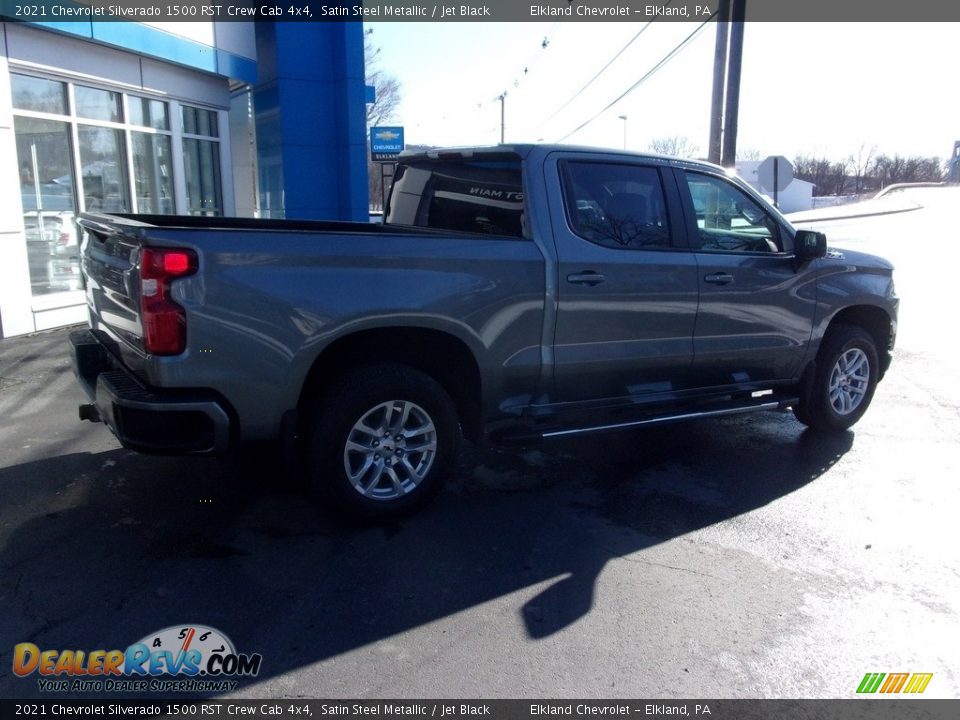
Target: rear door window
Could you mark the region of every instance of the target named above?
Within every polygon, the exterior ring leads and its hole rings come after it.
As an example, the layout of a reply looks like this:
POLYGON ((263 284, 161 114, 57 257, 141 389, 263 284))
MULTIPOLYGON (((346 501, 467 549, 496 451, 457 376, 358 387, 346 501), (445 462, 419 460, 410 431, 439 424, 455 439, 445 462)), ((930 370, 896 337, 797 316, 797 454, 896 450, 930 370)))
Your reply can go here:
POLYGON ((568 219, 571 227, 578 236, 602 246, 623 249, 661 249, 673 247, 662 181, 658 168, 651 166, 598 162, 571 161, 564 164, 564 184, 568 219))
POLYGON ((419 160, 398 164, 385 219, 385 223, 501 236, 524 237, 524 200, 520 159, 512 156, 504 159, 419 160))

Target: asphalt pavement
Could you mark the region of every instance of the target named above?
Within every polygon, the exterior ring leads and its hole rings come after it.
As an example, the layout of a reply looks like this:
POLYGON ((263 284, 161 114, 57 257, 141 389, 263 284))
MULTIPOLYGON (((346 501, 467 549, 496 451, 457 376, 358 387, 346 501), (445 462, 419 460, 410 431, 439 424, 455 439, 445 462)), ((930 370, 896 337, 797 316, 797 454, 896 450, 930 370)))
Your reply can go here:
POLYGON ((103 426, 78 421, 75 407, 83 398, 69 368, 65 330, 0 341, 0 697, 43 697, 35 676, 19 679, 10 670, 13 644, 30 641, 45 649, 120 649, 165 627, 193 623, 218 628, 243 652, 263 654, 261 671, 230 694, 245 698, 634 697, 660 698, 851 697, 866 672, 931 672, 925 697, 960 697, 960 548, 955 531, 960 503, 960 369, 956 361, 953 273, 960 255, 952 226, 960 190, 914 191, 920 210, 887 216, 811 224, 837 244, 887 255, 896 263, 902 316, 895 362, 864 419, 850 432, 826 438, 811 435, 788 413, 766 413, 548 443, 536 449, 468 448, 451 483, 432 506, 414 517, 386 526, 356 526, 314 503, 282 477, 270 452, 254 450, 226 459, 157 458, 124 451, 103 426))

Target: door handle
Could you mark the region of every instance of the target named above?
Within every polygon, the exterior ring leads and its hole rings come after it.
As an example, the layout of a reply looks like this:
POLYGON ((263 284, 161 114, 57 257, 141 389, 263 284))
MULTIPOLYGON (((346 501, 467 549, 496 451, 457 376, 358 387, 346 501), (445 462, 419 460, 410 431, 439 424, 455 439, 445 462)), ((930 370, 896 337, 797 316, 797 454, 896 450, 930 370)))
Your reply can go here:
POLYGON ((605 281, 605 277, 603 274, 592 271, 582 271, 584 272, 567 275, 567 282, 574 284, 581 284, 591 286, 596 285, 605 281))
POLYGON ((734 277, 728 273, 724 272, 719 272, 717 273, 711 274, 704 276, 704 281, 712 284, 725 285, 734 282, 734 277))

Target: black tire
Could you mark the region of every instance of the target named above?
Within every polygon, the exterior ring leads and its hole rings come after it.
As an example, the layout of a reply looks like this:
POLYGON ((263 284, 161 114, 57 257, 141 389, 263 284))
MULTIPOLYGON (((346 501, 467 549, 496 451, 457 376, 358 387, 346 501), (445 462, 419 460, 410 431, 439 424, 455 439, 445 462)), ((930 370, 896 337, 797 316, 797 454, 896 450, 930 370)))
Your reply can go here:
POLYGON ((383 363, 358 367, 336 378, 316 402, 307 418, 303 436, 303 474, 310 491, 352 516, 370 519, 399 518, 421 508, 437 494, 453 466, 460 448, 461 432, 454 403, 441 385, 428 375, 404 365, 383 363))
POLYGON ((828 331, 817 356, 815 372, 806 396, 794 410, 796 418, 812 429, 821 432, 837 432, 847 430, 861 418, 871 403, 879 376, 878 354, 873 337, 860 327, 849 325, 836 325, 828 331))

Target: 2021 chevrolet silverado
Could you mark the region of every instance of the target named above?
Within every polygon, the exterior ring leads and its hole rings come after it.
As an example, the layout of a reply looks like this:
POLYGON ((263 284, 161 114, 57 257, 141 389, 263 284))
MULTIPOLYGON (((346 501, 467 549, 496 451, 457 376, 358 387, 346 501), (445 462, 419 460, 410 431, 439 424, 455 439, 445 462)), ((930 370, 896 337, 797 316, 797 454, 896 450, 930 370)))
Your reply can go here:
POLYGON ((432 152, 401 157, 383 224, 84 214, 82 264, 91 328, 72 334, 76 373, 92 402, 81 407, 81 418, 104 421, 125 446, 148 453, 219 454, 250 440, 281 440, 302 459, 302 473, 316 490, 348 511, 373 517, 407 512, 429 500, 450 470, 462 438, 524 441, 748 411, 792 407, 799 421, 821 431, 843 430, 861 418, 891 360, 898 303, 889 262, 865 254, 828 252, 823 234, 796 230, 742 181, 707 163, 566 146, 521 145, 432 152))

